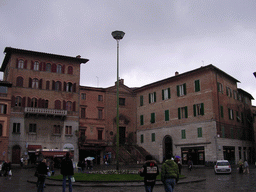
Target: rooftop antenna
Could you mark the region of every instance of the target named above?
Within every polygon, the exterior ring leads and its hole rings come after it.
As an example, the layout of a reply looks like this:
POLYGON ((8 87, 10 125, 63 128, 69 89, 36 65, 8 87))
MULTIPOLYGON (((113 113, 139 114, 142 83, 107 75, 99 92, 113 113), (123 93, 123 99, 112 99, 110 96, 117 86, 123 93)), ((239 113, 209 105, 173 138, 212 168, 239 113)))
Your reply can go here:
POLYGON ((203 67, 204 65, 204 61, 202 59, 203 67))

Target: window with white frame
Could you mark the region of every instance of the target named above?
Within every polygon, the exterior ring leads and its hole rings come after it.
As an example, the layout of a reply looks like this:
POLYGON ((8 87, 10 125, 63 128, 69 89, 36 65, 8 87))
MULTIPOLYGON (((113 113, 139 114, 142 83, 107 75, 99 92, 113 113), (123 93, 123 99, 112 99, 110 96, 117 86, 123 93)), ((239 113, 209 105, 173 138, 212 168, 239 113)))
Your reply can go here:
POLYGON ((154 93, 149 93, 149 103, 153 103, 156 102, 156 92, 152 92, 154 93))
POLYGON ((6 114, 7 112, 7 105, 5 104, 0 104, 0 114, 6 114))
POLYGON ((234 113, 233 109, 228 109, 229 117, 230 120, 233 120, 234 118, 234 113))
POLYGON ((185 83, 181 85, 177 85, 177 95, 178 97, 186 95, 186 83, 185 83))
POLYGON ((19 69, 23 69, 24 67, 24 60, 20 59, 18 62, 18 67, 19 69))
POLYGON ((39 85, 39 80, 37 78, 33 78, 35 79, 32 79, 32 88, 34 89, 38 89, 39 85))
POLYGON ((59 63, 57 66, 57 73, 62 73, 62 67, 59 63))
POLYGON ((194 115, 195 116, 204 115, 204 103, 199 103, 201 104, 197 104, 193 105, 194 115))
POLYGON ((166 100, 171 98, 171 95, 170 88, 166 88, 168 89, 163 89, 162 92, 162 100, 166 100))
POLYGON ((40 70, 39 69, 39 63, 40 62, 36 61, 34 63, 34 68, 32 68, 36 71, 40 70))

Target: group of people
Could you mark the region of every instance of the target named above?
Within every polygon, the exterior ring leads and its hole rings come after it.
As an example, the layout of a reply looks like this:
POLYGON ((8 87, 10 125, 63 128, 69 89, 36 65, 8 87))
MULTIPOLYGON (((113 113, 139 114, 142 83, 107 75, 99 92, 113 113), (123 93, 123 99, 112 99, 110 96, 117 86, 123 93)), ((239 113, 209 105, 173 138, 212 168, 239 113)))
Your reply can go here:
MULTIPOLYGON (((70 153, 68 152, 67 151, 65 158, 62 160, 61 165, 61 173, 63 176, 63 185, 62 183, 63 192, 65 192, 66 186, 66 181, 68 178, 69 188, 69 192, 72 192, 72 182, 71 180, 74 174, 73 162, 72 161, 70 157, 70 153)), ((47 175, 49 171, 48 167, 46 163, 46 159, 43 159, 39 164, 37 167, 35 175, 36 176, 38 177, 37 186, 37 192, 43 192, 45 187, 45 180, 47 175)))
POLYGON ((246 159, 244 162, 241 158, 238 163, 238 167, 239 173, 249 173, 249 165, 246 159))
MULTIPOLYGON (((179 179, 179 168, 178 164, 174 161, 174 159, 171 154, 167 154, 165 162, 162 164, 161 171, 161 180, 163 183, 166 192, 173 192, 174 187, 178 181, 179 179)), ((159 175, 159 169, 157 164, 155 160, 154 161, 151 155, 147 155, 146 157, 146 161, 142 168, 139 171, 140 176, 144 177, 144 181, 145 187, 146 192, 152 192, 155 184, 157 175, 159 175)))

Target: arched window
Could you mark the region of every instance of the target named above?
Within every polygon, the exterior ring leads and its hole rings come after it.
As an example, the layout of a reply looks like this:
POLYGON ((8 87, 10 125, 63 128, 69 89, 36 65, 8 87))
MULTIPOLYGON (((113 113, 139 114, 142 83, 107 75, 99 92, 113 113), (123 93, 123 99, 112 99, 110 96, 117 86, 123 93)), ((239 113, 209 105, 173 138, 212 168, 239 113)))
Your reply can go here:
POLYGON ((61 83, 62 82, 58 81, 56 82, 55 83, 55 90, 57 91, 61 91, 61 83))
POLYGON ((19 96, 18 95, 15 99, 15 106, 20 106, 18 107, 22 106, 22 98, 19 96))
POLYGON ((62 73, 62 67, 59 63, 57 66, 57 73, 62 73))
POLYGON ((16 82, 16 86, 19 87, 23 87, 23 78, 19 76, 18 78, 17 76, 16 82))
POLYGON ((52 64, 48 63, 46 65, 46 71, 51 72, 51 65, 52 64))
POLYGON ((36 98, 32 98, 31 103, 31 105, 29 106, 36 108, 38 103, 36 98))
POLYGON ((72 83, 68 82, 70 83, 67 83, 66 88, 66 92, 72 92, 72 83))
POLYGON ((61 109, 61 101, 60 100, 56 100, 55 103, 55 109, 61 109))
POLYGON ((37 71, 39 70, 39 63, 40 62, 36 61, 34 63, 34 68, 33 69, 37 71))
POLYGON ((68 66, 68 74, 73 74, 73 67, 72 66, 68 66))
POLYGON ((38 89, 39 82, 37 78, 33 78, 35 79, 32 79, 32 88, 37 89, 38 89))
POLYGON ((24 67, 24 60, 20 59, 18 62, 18 67, 19 69, 23 69, 24 67))
POLYGON ((66 110, 68 111, 72 111, 72 102, 70 101, 69 100, 66 104, 66 110))

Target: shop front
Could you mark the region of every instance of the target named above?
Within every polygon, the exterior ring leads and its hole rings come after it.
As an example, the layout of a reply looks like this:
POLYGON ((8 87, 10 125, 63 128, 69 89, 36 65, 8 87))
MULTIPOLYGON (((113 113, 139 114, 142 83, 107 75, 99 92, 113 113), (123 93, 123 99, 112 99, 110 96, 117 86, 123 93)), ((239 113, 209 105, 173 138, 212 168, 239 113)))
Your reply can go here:
POLYGON ((205 163, 205 154, 204 147, 202 146, 198 147, 185 147, 181 148, 182 162, 182 164, 187 164, 189 159, 190 160, 193 162, 193 165, 204 165, 205 163))

